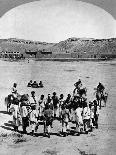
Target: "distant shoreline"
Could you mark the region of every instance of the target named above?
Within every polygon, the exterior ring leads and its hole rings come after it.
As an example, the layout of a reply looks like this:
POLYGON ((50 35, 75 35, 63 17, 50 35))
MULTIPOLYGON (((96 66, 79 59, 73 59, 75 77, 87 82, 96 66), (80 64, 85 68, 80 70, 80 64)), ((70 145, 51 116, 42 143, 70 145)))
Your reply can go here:
POLYGON ((98 59, 100 58, 38 58, 34 60, 39 61, 104 61, 111 60, 113 59, 108 59, 102 58, 98 59))
POLYGON ((31 60, 36 61, 58 61, 65 62, 69 62, 73 61, 71 62, 76 61, 97 61, 95 62, 100 61, 107 61, 116 59, 114 58, 107 58, 109 59, 103 58, 33 58, 19 59, 14 59, 4 58, 0 58, 0 60, 5 61, 14 62, 31 61, 31 60))

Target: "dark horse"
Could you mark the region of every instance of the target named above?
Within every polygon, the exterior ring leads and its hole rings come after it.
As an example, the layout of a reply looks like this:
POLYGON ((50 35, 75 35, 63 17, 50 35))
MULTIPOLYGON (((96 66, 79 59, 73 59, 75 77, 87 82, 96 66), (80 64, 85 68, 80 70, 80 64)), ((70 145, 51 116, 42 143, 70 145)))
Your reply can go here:
POLYGON ((12 104, 14 98, 12 94, 10 94, 6 97, 5 98, 5 104, 7 107, 7 112, 9 112, 11 104, 12 104))
POLYGON ((102 106, 102 100, 104 103, 105 108, 106 106, 107 99, 108 97, 108 93, 105 92, 105 93, 98 91, 94 92, 96 93, 96 99, 98 103, 100 110, 102 106))
POLYGON ((75 88, 73 92, 73 96, 77 96, 82 97, 84 94, 86 96, 87 91, 86 86, 85 88, 79 89, 75 88))
MULTIPOLYGON (((5 96, 5 104, 7 107, 7 112, 10 112, 10 107, 13 102, 13 101, 15 97, 14 98, 13 94, 9 94, 6 98, 5 96)), ((16 97, 19 101, 23 100, 21 99, 26 96, 28 99, 28 94, 25 94, 21 95, 17 93, 17 97, 16 97)))

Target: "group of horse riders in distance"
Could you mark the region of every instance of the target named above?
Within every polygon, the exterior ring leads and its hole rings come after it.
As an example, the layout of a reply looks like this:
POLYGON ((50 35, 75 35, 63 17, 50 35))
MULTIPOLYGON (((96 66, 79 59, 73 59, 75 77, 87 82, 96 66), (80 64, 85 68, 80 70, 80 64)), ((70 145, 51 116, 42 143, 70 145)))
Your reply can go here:
POLYGON ((49 137, 50 137, 51 128, 53 128, 53 120, 57 120, 61 122, 62 126, 60 134, 62 136, 66 136, 70 133, 69 122, 71 122, 76 125, 75 127, 74 134, 79 135, 81 134, 79 133, 86 133, 91 132, 94 128, 98 128, 98 122, 99 110, 101 107, 101 101, 102 99, 105 103, 107 101, 107 97, 108 95, 104 93, 105 88, 100 82, 96 89, 96 96, 95 94, 96 99, 94 101, 88 102, 86 94, 87 93, 87 89, 86 88, 82 88, 82 83, 80 79, 74 84, 75 88, 73 92, 73 95, 69 94, 67 95, 66 99, 64 99, 64 95, 62 94, 58 97, 55 91, 51 96, 49 93, 46 99, 44 95, 41 95, 39 99, 35 96, 35 91, 32 91, 30 97, 28 94, 20 95, 17 92, 17 85, 15 82, 12 89, 12 94, 8 95, 7 99, 7 103, 9 111, 12 112, 13 117, 14 129, 15 131, 19 131, 17 130, 21 123, 23 130, 23 132, 26 133, 26 128, 31 125, 31 134, 34 135, 37 131, 41 121, 42 123, 43 121, 44 129, 44 134, 49 137))
POLYGON ((38 84, 35 80, 34 83, 31 79, 27 85, 27 87, 38 88, 43 88, 44 86, 42 81, 41 80, 38 84))

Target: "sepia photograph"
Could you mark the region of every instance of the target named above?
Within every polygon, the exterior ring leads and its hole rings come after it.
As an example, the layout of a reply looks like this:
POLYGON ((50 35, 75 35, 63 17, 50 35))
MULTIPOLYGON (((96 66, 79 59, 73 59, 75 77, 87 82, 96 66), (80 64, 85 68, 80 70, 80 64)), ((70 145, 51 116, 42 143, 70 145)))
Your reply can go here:
POLYGON ((116 155, 116 80, 116 0, 0 0, 0 155, 116 155))

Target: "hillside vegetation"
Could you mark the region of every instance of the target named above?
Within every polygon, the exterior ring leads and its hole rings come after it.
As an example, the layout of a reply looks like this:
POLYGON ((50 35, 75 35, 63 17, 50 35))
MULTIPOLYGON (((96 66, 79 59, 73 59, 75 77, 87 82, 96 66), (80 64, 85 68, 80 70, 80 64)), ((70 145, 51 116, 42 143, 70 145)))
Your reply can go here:
POLYGON ((52 54, 65 53, 75 53, 82 54, 84 53, 89 54, 93 53, 94 54, 103 54, 116 55, 116 38, 104 39, 83 38, 70 38, 64 41, 62 41, 58 43, 48 43, 44 42, 34 41, 19 39, 12 38, 10 39, 1 39, 0 42, 0 47, 1 51, 18 51, 22 53, 29 52, 38 52, 44 53, 51 52, 52 54))

